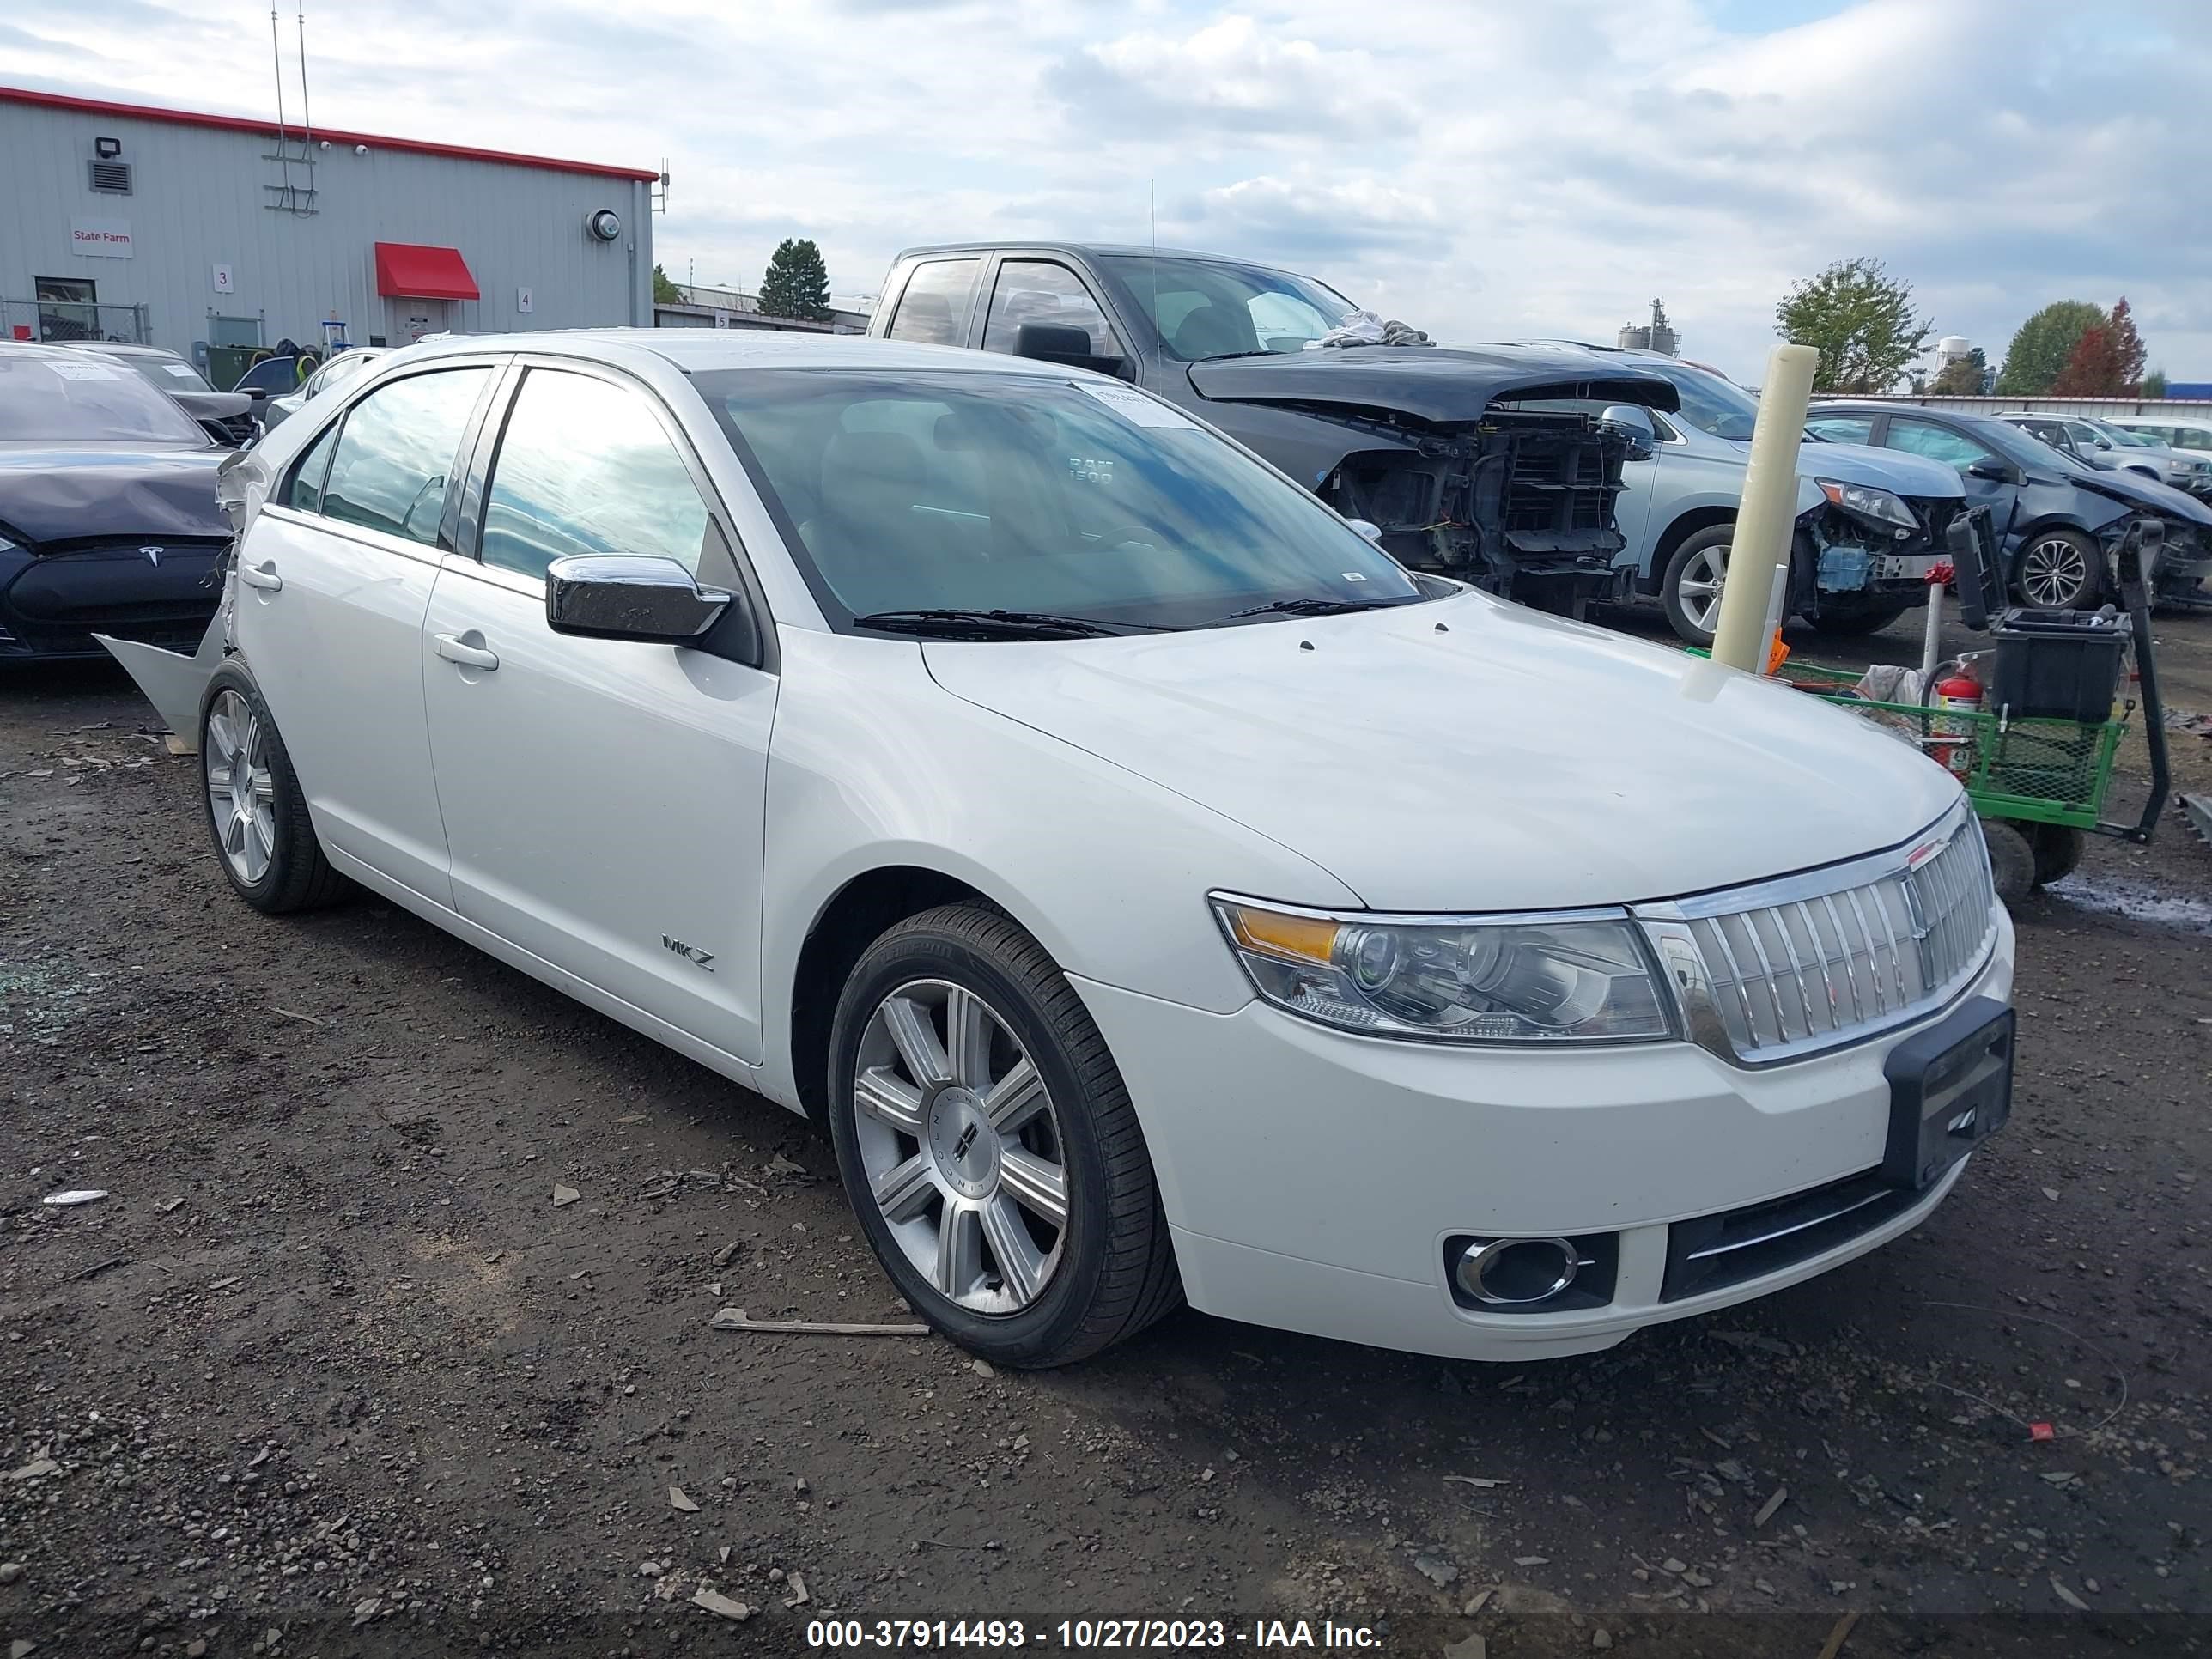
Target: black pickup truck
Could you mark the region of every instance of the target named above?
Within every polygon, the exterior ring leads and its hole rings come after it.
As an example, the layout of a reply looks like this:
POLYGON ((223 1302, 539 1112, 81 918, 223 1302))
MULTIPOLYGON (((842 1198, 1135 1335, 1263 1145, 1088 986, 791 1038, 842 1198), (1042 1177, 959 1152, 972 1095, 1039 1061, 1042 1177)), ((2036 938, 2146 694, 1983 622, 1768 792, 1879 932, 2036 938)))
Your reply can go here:
POLYGON ((1587 413, 1507 410, 1501 404, 1548 398, 1676 410, 1679 394, 1668 379, 1630 365, 1595 362, 1589 353, 1525 345, 1452 350, 1424 344, 1315 345, 1356 309, 1343 295, 1311 277, 1211 255, 1132 246, 1024 243, 951 245, 910 249, 897 257, 869 329, 878 337, 997 350, 1115 374, 1171 401, 1246 445, 1351 520, 1372 526, 1382 545, 1407 566, 1443 574, 1546 610, 1579 617, 1592 600, 1617 597, 1631 571, 1614 569, 1623 543, 1613 510, 1626 460, 1649 430, 1587 413))

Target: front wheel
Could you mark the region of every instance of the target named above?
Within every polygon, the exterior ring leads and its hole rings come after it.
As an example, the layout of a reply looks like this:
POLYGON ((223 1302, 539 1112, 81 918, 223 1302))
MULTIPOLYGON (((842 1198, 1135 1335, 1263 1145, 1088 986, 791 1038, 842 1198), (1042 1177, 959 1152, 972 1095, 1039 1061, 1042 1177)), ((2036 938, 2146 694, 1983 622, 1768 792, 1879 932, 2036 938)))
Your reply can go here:
POLYGON ((1676 549, 1667 564, 1661 585, 1662 606, 1668 621, 1685 643, 1709 648, 1713 640, 1725 585, 1734 532, 1733 523, 1712 526, 1686 538, 1676 549))
POLYGON ((1178 1304, 1181 1291, 1148 1152, 1125 1088, 1103 1039, 1062 973, 1037 943, 1004 915, 974 903, 941 907, 897 924, 864 953, 842 993, 831 1036, 830 1122, 843 1183, 878 1258, 907 1300, 931 1324, 970 1351, 1016 1367, 1049 1367, 1085 1358, 1141 1329, 1178 1304))
POLYGON ((2100 550, 2087 537, 2069 529, 2052 528, 2036 532, 2022 550, 2013 585, 2015 598, 2024 605, 2037 609, 2063 610, 2087 608, 2096 604, 2104 586, 2100 550))

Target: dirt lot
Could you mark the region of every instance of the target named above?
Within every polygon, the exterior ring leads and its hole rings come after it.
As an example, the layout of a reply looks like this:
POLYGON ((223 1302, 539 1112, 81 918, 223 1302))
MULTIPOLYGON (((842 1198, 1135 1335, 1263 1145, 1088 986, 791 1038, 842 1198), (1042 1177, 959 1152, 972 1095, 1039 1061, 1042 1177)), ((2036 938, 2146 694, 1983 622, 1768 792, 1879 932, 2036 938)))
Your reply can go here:
MULTIPOLYGON (((801 1338, 710 1331, 713 1312, 868 1322, 900 1316, 832 1181, 827 1142, 805 1125, 374 900, 289 922, 259 918, 231 898, 204 843, 194 766, 141 734, 152 714, 118 674, 84 672, 0 683, 0 1639, 52 1655, 801 1651, 810 1617, 1020 1619, 1058 1648, 1060 1620, 1144 1615, 1229 1621, 1227 1647, 1261 1647, 1255 1619, 1334 1619, 1399 1654, 1616 1652, 1834 1657, 1880 1653, 2212 1653, 2206 1186, 2212 1186, 2212 854, 2169 824, 2148 851, 2100 841, 2080 877, 2019 911, 2023 1064, 2014 1120, 1918 1235, 1814 1283, 1726 1315, 1649 1331, 1607 1354, 1508 1371, 1367 1351, 1182 1315, 1105 1359, 1053 1376, 991 1375, 939 1340, 801 1338), (701 1586, 757 1609, 742 1625, 691 1604, 701 1586), (79 1209, 40 1204, 67 1187, 109 1192, 79 1209)), ((2212 617, 2161 627, 2172 702, 2212 710, 2212 617)), ((2195 787, 2212 787, 2211 743, 2178 735, 2195 787)), ((1872 653, 1911 659, 1911 620, 1872 653)))

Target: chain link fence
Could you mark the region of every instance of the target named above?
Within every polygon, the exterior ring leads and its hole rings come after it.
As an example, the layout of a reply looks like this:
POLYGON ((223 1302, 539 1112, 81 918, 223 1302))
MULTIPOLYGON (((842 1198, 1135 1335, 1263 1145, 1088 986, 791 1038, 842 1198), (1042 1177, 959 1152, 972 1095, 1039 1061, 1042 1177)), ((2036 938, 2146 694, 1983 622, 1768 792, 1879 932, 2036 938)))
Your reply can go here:
POLYGON ((66 343, 73 341, 96 340, 150 344, 148 308, 142 305, 105 304, 88 301, 0 298, 0 338, 66 343))

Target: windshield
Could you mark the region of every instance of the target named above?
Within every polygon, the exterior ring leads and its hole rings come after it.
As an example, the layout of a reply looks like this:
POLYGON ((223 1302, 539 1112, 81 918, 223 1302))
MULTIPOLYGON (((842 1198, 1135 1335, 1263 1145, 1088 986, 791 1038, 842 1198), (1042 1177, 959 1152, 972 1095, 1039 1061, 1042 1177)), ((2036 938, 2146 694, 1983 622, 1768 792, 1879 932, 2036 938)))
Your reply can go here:
POLYGON ((115 441, 208 446, 207 435, 171 398, 155 391, 133 370, 115 361, 87 354, 65 357, 21 353, 0 348, 0 442, 115 441))
POLYGON ((1759 404, 1751 394, 1721 376, 1681 364, 1649 364, 1639 362, 1639 366, 1652 367, 1674 382, 1680 396, 1680 418, 1714 436, 1728 440, 1748 440, 1753 435, 1759 404))
POLYGON ((1188 258, 1120 254, 1097 261, 1124 309, 1139 319, 1139 332, 1156 332, 1160 353, 1173 361, 1188 362, 1264 352, 1297 352, 1334 327, 1354 308, 1341 296, 1313 279, 1258 267, 1188 258))
POLYGON ((1121 384, 975 372, 904 373, 792 368, 697 374, 693 380, 728 434, 827 612, 839 626, 874 612, 951 608, 1039 612, 1133 628, 1181 628, 1221 621, 1231 611, 1289 599, 1358 605, 1416 601, 1422 592, 1401 568, 1316 501, 1170 407, 1121 384))
POLYGON ((2090 422, 2092 428, 2101 435, 2108 439, 2118 447, 2154 448, 2160 447, 2155 441, 2119 428, 2107 425, 2102 422, 2090 422))

